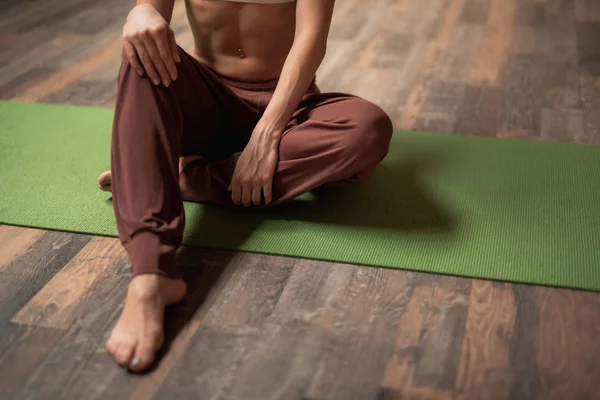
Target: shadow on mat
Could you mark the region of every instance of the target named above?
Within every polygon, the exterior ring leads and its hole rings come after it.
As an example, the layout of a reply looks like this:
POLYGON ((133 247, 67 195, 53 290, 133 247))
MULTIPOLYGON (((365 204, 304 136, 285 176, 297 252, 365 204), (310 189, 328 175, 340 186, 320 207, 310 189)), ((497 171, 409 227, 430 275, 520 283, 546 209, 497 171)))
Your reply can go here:
POLYGON ((201 217, 188 216, 186 224, 191 236, 199 238, 213 237, 224 234, 228 244, 239 244, 244 242, 261 223, 274 220, 293 221, 307 221, 316 223, 391 229, 402 231, 429 232, 439 232, 450 231, 455 223, 451 215, 435 200, 435 196, 422 184, 420 175, 432 168, 437 159, 432 156, 427 158, 421 157, 413 159, 407 159, 397 164, 386 163, 379 166, 374 175, 368 182, 356 185, 321 187, 300 198, 272 208, 250 211, 229 211, 215 205, 207 205, 201 217))
POLYGON ((359 185, 322 187, 312 192, 313 200, 298 200, 283 204, 275 208, 259 212, 264 219, 297 220, 328 224, 382 228, 404 231, 449 231, 453 225, 453 220, 419 182, 417 165, 404 164, 400 168, 382 164, 370 181, 359 185))

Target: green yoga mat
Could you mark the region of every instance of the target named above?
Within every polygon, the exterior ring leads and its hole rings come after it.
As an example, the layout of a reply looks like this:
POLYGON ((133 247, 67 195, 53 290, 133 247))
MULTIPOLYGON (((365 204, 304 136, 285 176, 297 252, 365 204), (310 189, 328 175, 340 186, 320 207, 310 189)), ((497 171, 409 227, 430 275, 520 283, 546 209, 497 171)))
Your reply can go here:
MULTIPOLYGON (((231 212, 215 206, 186 203, 186 244, 259 252, 492 279, 600 290, 600 147, 494 139, 413 132, 396 132, 388 155, 369 183, 350 187, 323 188, 277 208, 259 212, 231 212)), ((0 177, 2 184, 0 223, 103 235, 116 235, 110 194, 97 190, 96 179, 99 173, 109 168, 109 148, 112 113, 110 109, 0 102, 0 177)))

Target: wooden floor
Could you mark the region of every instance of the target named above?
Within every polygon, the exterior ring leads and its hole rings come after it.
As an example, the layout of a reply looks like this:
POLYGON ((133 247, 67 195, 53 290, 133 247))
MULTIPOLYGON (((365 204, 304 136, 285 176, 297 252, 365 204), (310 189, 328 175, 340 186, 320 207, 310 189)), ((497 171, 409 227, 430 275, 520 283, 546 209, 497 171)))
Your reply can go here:
MULTIPOLYGON (((133 376, 115 367, 102 346, 121 308, 129 274, 127 258, 116 239, 0 226, 0 399, 388 399, 598 399, 600 386, 600 294, 262 255, 184 248, 178 258, 192 290, 186 302, 167 311, 168 347, 156 369, 147 376, 133 376)), ((378 103, 388 111, 398 128, 467 134, 600 144, 600 0, 341 0, 337 3, 328 55, 317 77, 323 90, 351 91, 378 103)), ((115 76, 120 54, 120 30, 131 1, 113 0, 26 0, 0 3, 0 98, 22 101, 112 106, 115 96, 115 76)), ((173 26, 180 44, 189 49, 192 40, 181 3, 177 4, 173 26)))

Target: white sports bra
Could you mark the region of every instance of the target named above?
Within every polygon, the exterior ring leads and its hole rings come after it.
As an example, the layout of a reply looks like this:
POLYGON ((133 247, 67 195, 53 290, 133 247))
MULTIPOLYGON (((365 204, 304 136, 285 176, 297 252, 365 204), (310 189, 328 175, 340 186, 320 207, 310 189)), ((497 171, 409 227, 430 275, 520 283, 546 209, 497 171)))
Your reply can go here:
POLYGON ((268 4, 285 3, 289 3, 297 1, 295 0, 219 0, 222 1, 236 2, 251 3, 268 4))

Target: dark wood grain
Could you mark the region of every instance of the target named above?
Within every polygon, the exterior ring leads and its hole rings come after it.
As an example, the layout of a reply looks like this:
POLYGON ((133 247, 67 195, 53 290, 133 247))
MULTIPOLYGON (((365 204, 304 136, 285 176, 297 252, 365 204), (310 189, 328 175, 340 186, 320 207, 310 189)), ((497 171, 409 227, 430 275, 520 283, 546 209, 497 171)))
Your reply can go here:
POLYGON ((43 230, 34 229, 5 225, 0 225, 0 242, 2 245, 0 248, 0 272, 16 258, 20 256, 29 249, 30 246, 34 243, 44 234, 43 230))
POLYGON ((540 385, 540 372, 538 368, 537 357, 539 346, 538 337, 532 333, 537 332, 539 328, 539 288, 516 284, 511 287, 514 295, 515 309, 515 321, 512 332, 508 339, 509 343, 509 351, 508 355, 509 367, 516 378, 511 382, 509 398, 534 399, 538 397, 540 385))
POLYGON ((8 324, 2 327, 2 336, 7 339, 4 340, 2 352, 0 358, 0 397, 4 399, 19 398, 16 393, 21 386, 29 377, 32 371, 36 369, 50 351, 64 334, 62 330, 51 328, 40 328, 28 326, 21 326, 13 324, 8 324))
POLYGON ((504 92, 501 88, 469 86, 466 89, 465 94, 458 110, 458 118, 453 128, 454 133, 494 137, 500 131, 504 104, 504 92))
POLYGON ((600 50, 597 44, 597 39, 600 32, 600 21, 595 21, 593 22, 579 22, 577 25, 577 37, 579 60, 582 71, 590 75, 600 75, 600 50))
POLYGON ((395 271, 377 268, 367 269, 340 264, 328 279, 335 281, 337 287, 330 292, 329 298, 321 308, 311 323, 328 333, 329 337, 318 362, 312 367, 316 372, 306 393, 309 398, 345 398, 350 399, 373 398, 377 395, 378 387, 387 366, 388 360, 396 345, 395 337, 400 319, 410 298, 410 274, 402 273, 397 275, 395 271))
POLYGON ((539 398, 548 399, 593 399, 597 397, 598 377, 600 373, 600 360, 596 355, 594 349, 597 343, 600 332, 600 297, 597 293, 577 292, 562 289, 540 288, 539 295, 540 316, 539 321, 537 362, 541 378, 539 390, 539 398), (567 371, 578 371, 573 373, 567 371))
POLYGON ((90 236, 56 232, 47 232, 36 241, 27 251, 3 268, 0 284, 0 326, 6 323, 77 253, 90 240, 90 236))
POLYGON ((418 363, 414 373, 413 384, 418 387, 432 387, 438 390, 451 391, 454 387, 459 364, 466 322, 471 281, 463 278, 447 278, 439 281, 436 285, 429 304, 426 304, 427 324, 427 329, 421 332, 421 350, 418 363))
POLYGON ((510 284, 500 283, 493 283, 488 281, 474 280, 471 285, 468 309, 468 316, 463 339, 461 357, 455 388, 455 396, 459 399, 508 399, 513 380, 520 379, 511 372, 509 365, 509 342, 515 323, 515 299, 510 284))

